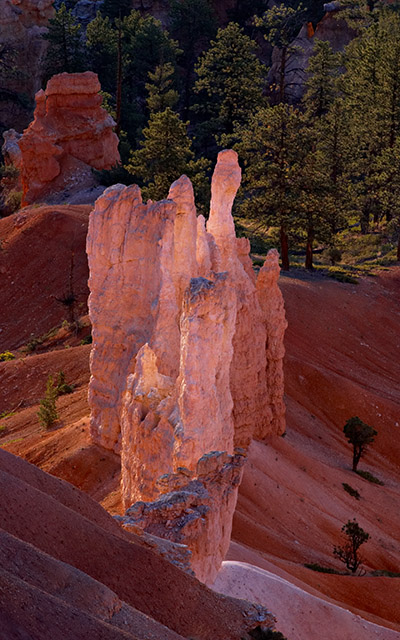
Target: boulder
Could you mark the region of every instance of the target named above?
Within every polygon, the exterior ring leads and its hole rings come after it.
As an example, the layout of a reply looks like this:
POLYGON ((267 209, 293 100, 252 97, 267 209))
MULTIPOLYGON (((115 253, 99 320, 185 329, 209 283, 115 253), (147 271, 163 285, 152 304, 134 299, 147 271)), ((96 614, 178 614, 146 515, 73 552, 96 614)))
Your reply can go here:
POLYGON ((23 189, 23 204, 30 204, 37 201, 44 201, 55 194, 67 191, 72 193, 94 184, 91 169, 109 169, 119 162, 118 138, 113 131, 114 122, 110 115, 101 107, 100 84, 96 74, 89 72, 75 74, 59 74, 50 78, 45 91, 41 90, 36 94, 36 107, 33 121, 25 131, 19 142, 22 156, 21 174, 23 189))

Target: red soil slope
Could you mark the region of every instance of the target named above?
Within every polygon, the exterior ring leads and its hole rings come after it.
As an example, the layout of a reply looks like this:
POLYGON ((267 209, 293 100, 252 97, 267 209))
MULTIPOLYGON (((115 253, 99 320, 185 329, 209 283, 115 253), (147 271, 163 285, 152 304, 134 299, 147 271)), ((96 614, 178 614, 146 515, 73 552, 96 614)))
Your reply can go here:
MULTIPOLYGON (((398 466, 400 441, 400 268, 394 267, 373 278, 364 278, 359 285, 342 284, 316 275, 299 278, 283 276, 281 280, 289 324, 286 336, 287 437, 271 439, 268 444, 254 443, 246 469, 235 517, 230 559, 246 561, 282 575, 309 592, 335 602, 378 624, 400 631, 399 600, 400 578, 371 577, 371 570, 400 571, 400 471, 398 466), (366 577, 352 577, 317 573, 303 567, 305 562, 316 562, 342 570, 332 554, 333 545, 341 543, 340 528, 354 516, 372 537, 364 547, 366 577), (377 439, 359 465, 384 481, 384 486, 374 485, 351 472, 351 452, 342 432, 345 421, 355 414, 379 430, 377 439), (343 490, 342 482, 358 490, 361 496, 358 501, 343 490)), ((3 447, 78 485, 112 512, 119 512, 119 458, 89 444, 86 393, 89 346, 79 346, 80 337, 70 336, 56 344, 56 350, 33 353, 21 360, 0 363, 0 412, 16 409, 15 415, 0 420, 0 443, 3 447), (60 424, 47 433, 39 428, 36 413, 48 374, 63 369, 69 382, 78 384, 73 394, 59 398, 60 424)), ((0 257, 6 262, 7 276, 0 291, 2 311, 0 349, 14 348, 60 324, 69 312, 56 300, 68 279, 71 243, 76 246, 75 264, 80 265, 75 284, 77 290, 86 291, 87 268, 83 252, 87 207, 31 208, 24 226, 14 227, 15 216, 0 221, 0 235, 5 241, 0 257), (11 279, 8 265, 14 265, 11 279), (60 244, 68 248, 60 252, 60 244)))
POLYGON ((223 640, 237 640, 244 636, 248 624, 247 613, 256 613, 247 603, 218 595, 143 545, 138 537, 127 533, 93 500, 75 488, 4 451, 0 451, 0 636, 9 640, 16 638, 49 639, 80 638, 177 640, 182 637, 223 640), (4 626, 10 630, 4 635, 4 626))

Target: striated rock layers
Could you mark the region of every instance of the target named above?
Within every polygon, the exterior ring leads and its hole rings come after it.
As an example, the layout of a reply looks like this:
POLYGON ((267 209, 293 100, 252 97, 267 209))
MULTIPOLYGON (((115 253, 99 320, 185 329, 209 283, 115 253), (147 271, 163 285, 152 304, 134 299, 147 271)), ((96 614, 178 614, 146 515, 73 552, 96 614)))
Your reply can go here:
POLYGON ((33 121, 25 131, 19 141, 22 157, 22 168, 23 200, 24 204, 45 200, 48 195, 64 191, 73 192, 92 184, 91 167, 101 170, 110 168, 119 162, 118 138, 113 131, 114 121, 101 106, 100 85, 96 74, 89 72, 73 74, 64 73, 54 76, 49 80, 45 91, 41 90, 36 94, 36 107, 33 121))
POLYGON ((252 438, 282 433, 285 428, 282 367, 283 335, 286 325, 282 296, 277 284, 279 272, 277 251, 270 252, 257 280, 253 271, 247 240, 236 238, 231 209, 242 176, 235 151, 221 151, 213 177, 210 215, 206 226, 203 216, 197 218, 191 181, 184 175, 171 186, 167 201, 142 203, 139 187, 114 185, 99 198, 90 217, 87 247, 90 271, 89 307, 93 330, 89 395, 92 437, 99 445, 121 452, 124 507, 140 502, 128 516, 156 536, 163 527, 163 536, 176 542, 187 542, 192 552, 192 566, 202 581, 212 581, 227 550, 244 454, 252 438), (155 505, 142 505, 155 500, 155 505))

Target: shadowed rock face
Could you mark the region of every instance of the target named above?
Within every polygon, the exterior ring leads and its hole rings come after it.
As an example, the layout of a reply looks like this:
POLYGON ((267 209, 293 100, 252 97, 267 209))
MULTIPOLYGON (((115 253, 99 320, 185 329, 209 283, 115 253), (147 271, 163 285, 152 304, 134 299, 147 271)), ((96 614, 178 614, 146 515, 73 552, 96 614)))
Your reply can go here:
MULTIPOLYGON (((203 482, 198 471, 199 460, 212 452, 224 452, 224 456, 232 456, 236 447, 246 450, 254 435, 261 439, 285 430, 282 375, 283 335, 286 325, 283 302, 277 283, 279 272, 277 251, 270 252, 258 283, 253 273, 248 240, 236 238, 231 209, 240 181, 240 169, 235 151, 220 152, 212 183, 211 214, 206 226, 203 216, 196 217, 192 185, 185 175, 172 185, 168 200, 143 205, 138 187, 113 186, 97 202, 90 219, 87 247, 90 270, 90 291, 89 307, 93 330, 89 400, 91 407, 91 431, 94 441, 102 446, 121 452, 123 501, 126 508, 136 501, 158 501, 161 495, 175 489, 183 477, 202 484, 207 516, 194 527, 171 528, 170 539, 176 542, 186 540, 192 552, 192 567, 204 582, 212 580, 227 549, 240 475, 232 472, 232 462, 216 465, 212 477, 203 482), (168 486, 159 479, 174 478, 168 486)), ((199 493, 194 502, 201 504, 199 493)))
POLYGON ((70 193, 93 184, 91 169, 109 169, 119 162, 118 137, 113 132, 114 121, 101 106, 100 85, 96 74, 89 72, 77 74, 69 74, 65 73, 54 76, 49 80, 45 91, 41 90, 36 94, 36 107, 33 121, 25 131, 19 142, 22 156, 21 174, 23 189, 23 200, 26 205, 39 200, 44 201, 47 196, 66 190, 70 193))

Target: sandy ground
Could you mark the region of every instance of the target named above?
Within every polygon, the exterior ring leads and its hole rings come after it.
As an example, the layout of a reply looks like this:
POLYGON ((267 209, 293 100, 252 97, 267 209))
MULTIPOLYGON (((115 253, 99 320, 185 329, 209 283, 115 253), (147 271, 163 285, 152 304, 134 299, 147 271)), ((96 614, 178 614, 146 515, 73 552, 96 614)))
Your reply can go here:
MULTIPOLYGON (((235 594, 239 583, 245 591, 256 581, 263 604, 275 603, 278 626, 292 640, 329 637, 314 632, 330 623, 340 636, 342 628, 351 638, 400 637, 400 578, 371 576, 373 570, 400 572, 400 450, 400 267, 393 267, 373 278, 365 278, 357 285, 343 284, 316 275, 280 277, 289 324, 286 336, 285 376, 288 432, 284 438, 271 438, 265 443, 253 443, 243 479, 233 526, 233 539, 227 561, 219 580, 221 589, 235 594), (363 549, 366 573, 363 577, 319 573, 306 568, 304 563, 318 563, 342 572, 344 568, 332 555, 333 545, 341 543, 341 526, 354 516, 371 537, 363 549), (351 471, 351 450, 342 432, 345 421, 356 414, 379 431, 375 442, 359 465, 385 483, 381 486, 369 483, 351 471), (359 501, 344 491, 343 482, 360 492, 359 501), (373 636, 376 629, 367 623, 384 627, 387 635, 373 636), (354 622, 360 615, 365 622, 354 622)), ((81 335, 60 334, 27 356, 18 350, 16 360, 0 363, 0 411, 14 414, 0 419, 0 445, 85 490, 112 513, 120 512, 119 458, 90 444, 87 398, 89 345, 80 346, 81 335), (60 420, 51 431, 43 431, 37 420, 38 401, 43 396, 47 375, 63 369, 68 381, 77 385, 73 393, 58 400, 60 420)), ((74 287, 79 293, 79 312, 86 313, 87 269, 83 248, 89 207, 32 208, 22 225, 15 225, 14 216, 0 221, 2 284, 0 350, 21 348, 33 336, 40 336, 68 319, 68 311, 56 299, 67 287, 72 252, 74 256, 74 287)))

